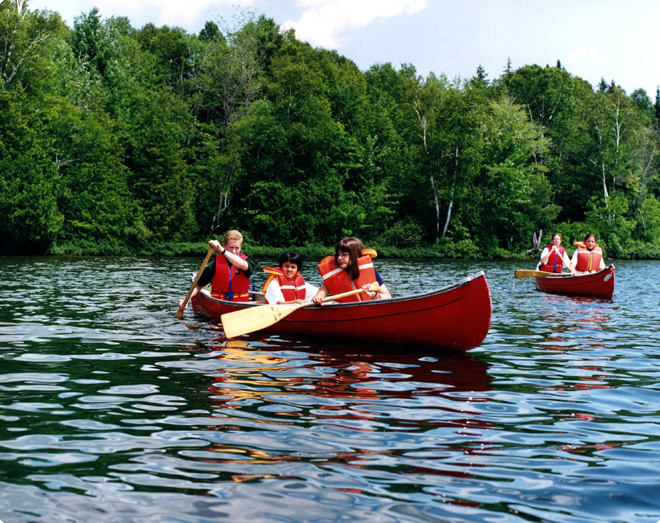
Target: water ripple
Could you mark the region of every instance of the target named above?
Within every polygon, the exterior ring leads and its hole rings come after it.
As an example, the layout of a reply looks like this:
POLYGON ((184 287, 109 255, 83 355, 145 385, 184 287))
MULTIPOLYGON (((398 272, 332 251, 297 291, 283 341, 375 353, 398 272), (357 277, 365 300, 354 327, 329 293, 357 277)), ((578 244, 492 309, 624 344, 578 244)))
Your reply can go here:
MULTIPOLYGON (((437 353, 413 346, 391 347, 300 340, 255 334, 228 345, 218 325, 187 312, 182 322, 173 318, 177 299, 187 290, 186 279, 200 260, 120 258, 0 258, 0 464, 0 519, 7 522, 158 522, 259 521, 482 522, 657 522, 660 518, 657 496, 660 454, 660 345, 657 340, 660 270, 658 262, 617 262, 617 288, 612 302, 540 294, 530 281, 513 281, 512 273, 520 265, 512 262, 378 261, 378 269, 397 295, 445 285, 485 269, 493 297, 493 325, 483 345, 467 353, 437 353)), ((306 264, 304 277, 316 281, 313 264, 306 264)))

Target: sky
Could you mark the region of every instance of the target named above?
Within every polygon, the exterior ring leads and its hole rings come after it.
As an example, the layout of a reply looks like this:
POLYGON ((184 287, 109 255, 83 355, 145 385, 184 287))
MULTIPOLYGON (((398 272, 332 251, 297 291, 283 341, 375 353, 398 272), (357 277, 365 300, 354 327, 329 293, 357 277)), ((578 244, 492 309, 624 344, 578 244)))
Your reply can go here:
POLYGON ((419 75, 444 74, 450 79, 472 77, 481 64, 490 79, 499 78, 510 59, 513 69, 530 64, 555 66, 558 60, 567 71, 595 85, 603 78, 609 83, 613 80, 629 94, 642 87, 654 101, 660 79, 660 0, 186 0, 28 0, 28 9, 46 9, 58 12, 71 28, 76 16, 98 7, 102 17, 127 16, 136 29, 148 23, 181 27, 189 33, 199 33, 207 20, 232 22, 246 12, 269 17, 282 26, 295 29, 297 38, 317 47, 334 50, 356 63, 362 71, 376 64, 390 63, 397 69, 403 64, 413 64, 419 75))

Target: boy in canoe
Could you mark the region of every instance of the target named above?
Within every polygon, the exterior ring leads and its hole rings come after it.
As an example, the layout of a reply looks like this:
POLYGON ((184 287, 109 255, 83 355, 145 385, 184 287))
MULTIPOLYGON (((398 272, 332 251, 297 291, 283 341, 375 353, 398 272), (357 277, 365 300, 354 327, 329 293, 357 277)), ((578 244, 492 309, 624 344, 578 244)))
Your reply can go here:
MULTIPOLYGON (((193 298, 204 286, 210 283, 212 287, 211 295, 216 298, 229 301, 244 302, 249 301, 250 278, 255 268, 254 264, 241 250, 243 239, 242 234, 236 230, 230 230, 224 234, 222 246, 218 240, 209 240, 209 246, 218 252, 213 260, 204 270, 189 298, 193 298)), ((179 311, 184 310, 187 306, 188 301, 179 300, 179 311)))
POLYGON ((285 252, 280 256, 278 268, 264 268, 263 270, 270 275, 267 279, 262 288, 262 293, 264 293, 266 302, 270 304, 296 304, 309 303, 318 290, 318 288, 306 282, 300 272, 302 268, 303 261, 300 255, 289 252, 285 252))

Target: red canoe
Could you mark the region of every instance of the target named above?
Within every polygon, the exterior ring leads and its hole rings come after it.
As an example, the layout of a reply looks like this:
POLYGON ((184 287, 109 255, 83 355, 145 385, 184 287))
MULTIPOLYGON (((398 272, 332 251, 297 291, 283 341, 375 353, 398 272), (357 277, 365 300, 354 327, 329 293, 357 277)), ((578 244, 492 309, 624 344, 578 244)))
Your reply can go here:
POLYGON ((611 264, 610 266, 596 273, 576 276, 554 276, 542 278, 535 278, 537 288, 544 292, 557 294, 581 296, 598 298, 611 299, 613 295, 615 283, 615 267, 611 264))
MULTIPOLYGON (((300 309, 267 328, 268 332, 286 336, 291 335, 312 336, 373 343, 389 343, 418 345, 442 349, 453 349, 468 350, 481 344, 489 330, 492 312, 491 295, 484 273, 480 272, 453 285, 431 292, 404 297, 355 303, 330 303, 323 306, 312 306, 300 309)), ((255 303, 236 303, 213 298, 204 290, 191 299, 193 310, 219 322, 222 314, 233 312, 248 307, 260 307, 255 303)))

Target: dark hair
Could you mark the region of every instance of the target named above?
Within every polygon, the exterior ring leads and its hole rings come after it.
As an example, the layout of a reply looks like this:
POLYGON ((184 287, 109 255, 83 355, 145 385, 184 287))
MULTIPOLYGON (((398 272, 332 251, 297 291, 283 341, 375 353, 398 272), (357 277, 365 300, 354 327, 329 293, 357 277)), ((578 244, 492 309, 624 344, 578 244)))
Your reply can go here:
POLYGON ((551 241, 555 239, 554 238, 555 236, 559 236, 561 241, 562 237, 561 233, 557 232, 553 234, 551 238, 551 241))
POLYGON ((336 244, 335 251, 335 261, 337 261, 337 253, 341 252, 345 252, 349 253, 349 264, 347 268, 350 278, 354 280, 359 277, 359 267, 358 260, 361 255, 364 246, 360 240, 354 237, 349 237, 341 240, 336 244))
POLYGON ((588 233, 585 237, 584 239, 584 243, 586 243, 586 242, 589 238, 593 237, 596 242, 596 235, 592 233, 588 233))
POLYGON ((279 259, 279 268, 283 267, 284 263, 287 261, 296 265, 299 271, 302 269, 303 261, 300 255, 290 252, 284 252, 279 259))

